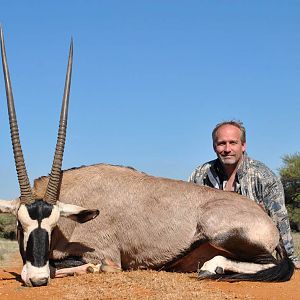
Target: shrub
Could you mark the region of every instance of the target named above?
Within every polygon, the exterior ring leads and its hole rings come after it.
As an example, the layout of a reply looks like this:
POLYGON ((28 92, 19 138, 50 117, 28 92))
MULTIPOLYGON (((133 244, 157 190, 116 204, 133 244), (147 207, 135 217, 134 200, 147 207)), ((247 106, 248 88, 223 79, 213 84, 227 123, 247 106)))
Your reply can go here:
POLYGON ((14 215, 8 214, 0 214, 0 238, 4 238, 13 240, 16 239, 16 218, 14 215))

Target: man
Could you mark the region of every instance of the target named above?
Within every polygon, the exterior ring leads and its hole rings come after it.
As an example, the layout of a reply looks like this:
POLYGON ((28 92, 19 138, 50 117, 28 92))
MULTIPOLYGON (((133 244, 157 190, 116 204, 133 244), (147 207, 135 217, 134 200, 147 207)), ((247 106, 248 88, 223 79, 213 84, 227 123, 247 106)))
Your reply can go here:
POLYGON ((243 195, 257 202, 270 216, 278 228, 285 248, 290 258, 294 263, 297 269, 300 269, 300 262, 294 251, 294 246, 285 203, 284 192, 282 184, 272 171, 261 162, 254 160, 247 156, 246 151, 246 132, 242 122, 232 121, 227 121, 216 125, 212 133, 213 145, 214 150, 218 158, 208 162, 196 168, 190 177, 188 181, 228 191, 233 191, 243 195))

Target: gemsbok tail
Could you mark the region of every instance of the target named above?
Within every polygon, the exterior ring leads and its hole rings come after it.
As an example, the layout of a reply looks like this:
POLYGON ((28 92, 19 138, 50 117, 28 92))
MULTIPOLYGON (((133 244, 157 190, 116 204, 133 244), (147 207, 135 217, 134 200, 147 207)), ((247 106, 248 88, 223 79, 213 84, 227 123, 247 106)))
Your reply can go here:
POLYGON ((228 274, 219 275, 218 280, 225 281, 248 281, 271 282, 282 282, 290 280, 294 272, 295 267, 294 264, 290 258, 288 258, 286 251, 283 245, 282 240, 277 247, 276 250, 280 257, 276 259, 270 254, 256 257, 252 262, 262 264, 270 263, 274 263, 274 266, 264 270, 259 271, 253 274, 240 273, 228 274))

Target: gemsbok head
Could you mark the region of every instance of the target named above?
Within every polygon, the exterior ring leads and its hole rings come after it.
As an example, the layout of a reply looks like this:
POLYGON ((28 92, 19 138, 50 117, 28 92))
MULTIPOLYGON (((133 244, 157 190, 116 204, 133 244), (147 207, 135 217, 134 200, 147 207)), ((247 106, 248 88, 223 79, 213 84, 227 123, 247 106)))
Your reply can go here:
POLYGON ((73 54, 73 41, 71 40, 67 70, 64 92, 61 111, 58 135, 55 153, 49 181, 44 197, 41 199, 34 199, 26 169, 21 146, 12 90, 7 61, 3 32, 2 28, 0 28, 2 62, 6 89, 7 103, 12 143, 16 168, 20 189, 20 197, 13 200, 0 200, 0 212, 13 213, 17 218, 17 236, 21 255, 23 260, 22 279, 27 286, 40 286, 48 284, 50 277, 49 258, 51 238, 52 231, 61 216, 67 217, 80 223, 86 222, 96 217, 100 212, 95 209, 93 210, 70 204, 66 204, 58 201, 63 155, 66 136, 68 109, 71 79, 73 54))

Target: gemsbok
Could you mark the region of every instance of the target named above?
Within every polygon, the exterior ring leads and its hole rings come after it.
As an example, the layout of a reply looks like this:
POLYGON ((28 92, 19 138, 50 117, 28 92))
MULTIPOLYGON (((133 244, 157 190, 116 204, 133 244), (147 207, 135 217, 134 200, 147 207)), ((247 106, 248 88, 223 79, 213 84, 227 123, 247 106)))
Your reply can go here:
POLYGON ((51 277, 61 277, 69 274, 91 272, 115 272, 140 268, 181 272, 193 272, 197 271, 200 279, 209 278, 222 280, 285 281, 290 279, 294 271, 294 266, 287 256, 280 239, 278 230, 268 215, 254 202, 235 193, 222 191, 182 181, 150 176, 133 168, 103 164, 90 165, 61 171, 67 125, 68 105, 72 66, 73 46, 71 42, 65 87, 56 148, 51 174, 36 179, 32 189, 29 182, 22 152, 6 56, 3 33, 1 28, 1 40, 2 60, 6 89, 12 143, 21 194, 19 198, 12 200, 0 200, 0 212, 16 214, 17 220, 17 234, 20 251, 23 261, 22 278, 26 286, 36 286, 47 285, 51 277), (278 259, 273 255, 276 249, 278 259))

